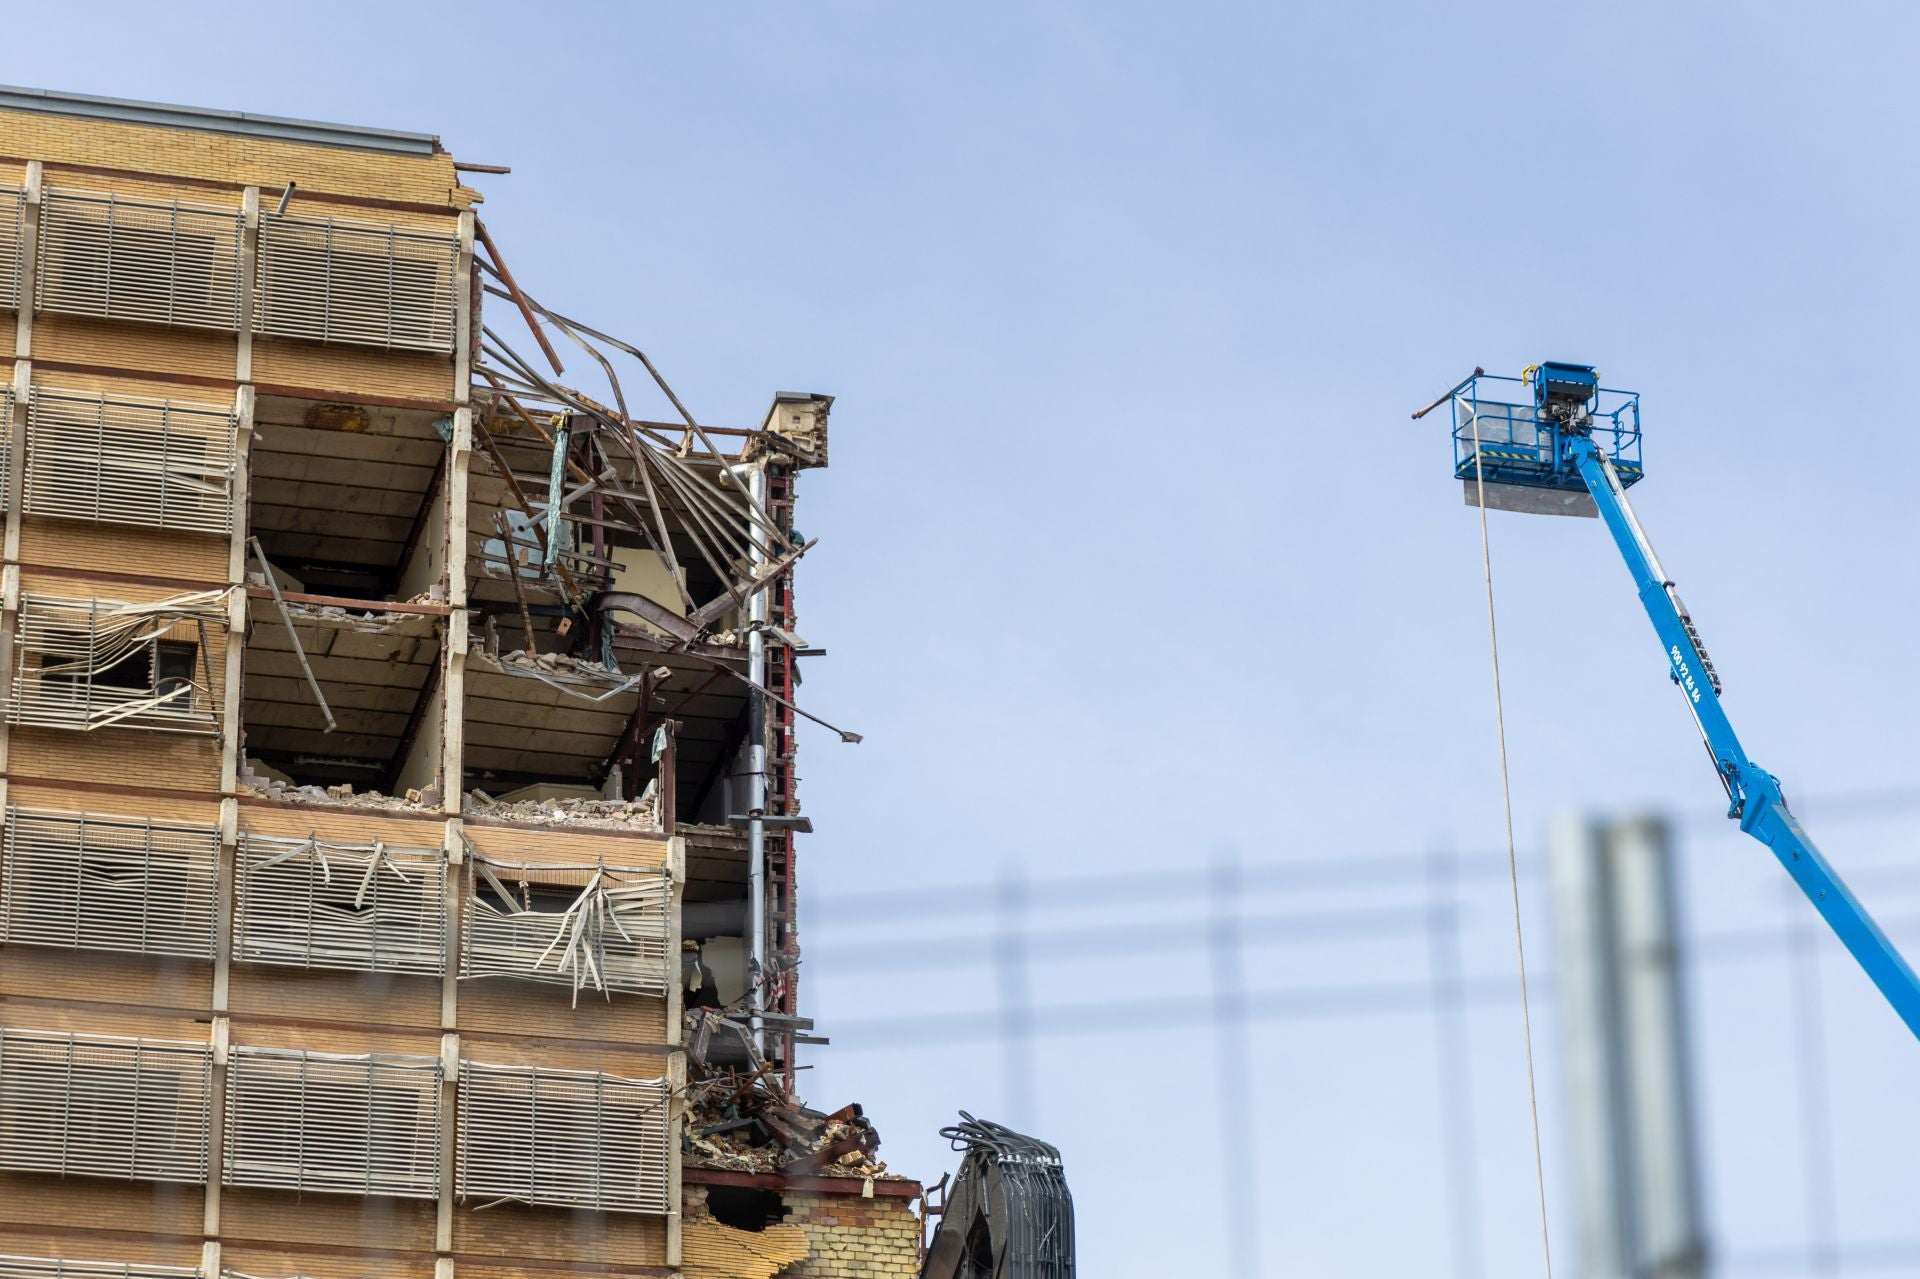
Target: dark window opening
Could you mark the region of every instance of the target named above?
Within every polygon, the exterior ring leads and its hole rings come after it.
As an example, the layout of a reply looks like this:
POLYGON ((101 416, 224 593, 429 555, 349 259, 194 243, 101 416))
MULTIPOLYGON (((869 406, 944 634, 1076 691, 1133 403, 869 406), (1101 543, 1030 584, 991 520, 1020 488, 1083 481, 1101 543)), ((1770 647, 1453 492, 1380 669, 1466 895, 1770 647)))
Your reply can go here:
POLYGON ((784 1219, 787 1213, 779 1192, 731 1186, 709 1186, 707 1192, 707 1203, 712 1216, 722 1224, 741 1230, 760 1232, 784 1219))
MULTIPOLYGON (((179 701, 190 699, 198 649, 192 642, 154 642, 136 647, 108 666, 94 666, 89 656, 43 658, 38 677, 44 682, 118 689, 135 692, 180 695, 179 701)), ((85 648, 85 638, 77 632, 59 637, 64 647, 85 648)))

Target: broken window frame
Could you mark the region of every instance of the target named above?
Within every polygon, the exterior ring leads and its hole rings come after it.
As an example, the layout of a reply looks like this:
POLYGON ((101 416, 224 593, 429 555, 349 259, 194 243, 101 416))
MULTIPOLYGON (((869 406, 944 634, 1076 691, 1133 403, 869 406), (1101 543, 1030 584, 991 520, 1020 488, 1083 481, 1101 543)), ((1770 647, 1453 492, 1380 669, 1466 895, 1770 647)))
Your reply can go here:
POLYGON ((207 632, 208 623, 225 624, 225 592, 210 591, 137 605, 98 597, 83 599, 27 594, 22 595, 16 632, 14 682, 6 709, 7 721, 16 725, 85 731, 116 727, 205 735, 218 733, 217 691, 213 686, 207 632), (163 647, 190 642, 172 634, 184 625, 196 628, 194 664, 201 679, 163 676, 163 647), (138 690, 116 687, 100 676, 143 655, 148 664, 147 687, 138 690))
POLYGON ((36 269, 38 310, 79 316, 231 331, 240 329, 242 211, 237 207, 132 199, 113 194, 47 187, 43 195, 36 269))
POLYGON ((610 997, 613 991, 664 996, 678 969, 678 955, 669 953, 672 940, 672 880, 669 868, 616 866, 604 863, 549 865, 498 860, 473 852, 474 879, 464 900, 460 978, 498 977, 571 987, 576 1006, 582 988, 610 997), (573 901, 561 912, 534 908, 530 893, 535 888, 573 890, 573 901))
POLYGON ((237 961, 326 970, 440 975, 445 971, 447 945, 444 900, 446 861, 443 850, 372 843, 353 844, 241 831, 237 845, 232 957, 237 961))
POLYGON ((227 1185, 371 1196, 432 1199, 440 1194, 440 1168, 442 1067, 439 1057, 392 1054, 341 1055, 293 1049, 236 1046, 229 1052, 222 1182, 227 1185))
POLYGON ((465 1059, 460 1062, 457 1193, 462 1198, 665 1215, 673 1211, 670 1179, 670 1084, 666 1078, 630 1079, 594 1071, 488 1064, 465 1059))
POLYGON ((34 386, 29 395, 23 510, 32 515, 220 534, 231 532, 238 418, 231 406, 109 395, 105 393, 34 386))
POLYGON ((457 311, 458 238, 450 234, 392 224, 328 217, 313 218, 265 211, 259 223, 257 332, 276 336, 443 354, 452 352, 457 311))
POLYGON ((0 854, 0 944, 209 960, 214 956, 219 832, 215 825, 8 806, 0 854))
POLYGON ((207 1044, 0 1028, 0 1169, 201 1185, 207 1180, 212 1096, 212 1054, 207 1044))

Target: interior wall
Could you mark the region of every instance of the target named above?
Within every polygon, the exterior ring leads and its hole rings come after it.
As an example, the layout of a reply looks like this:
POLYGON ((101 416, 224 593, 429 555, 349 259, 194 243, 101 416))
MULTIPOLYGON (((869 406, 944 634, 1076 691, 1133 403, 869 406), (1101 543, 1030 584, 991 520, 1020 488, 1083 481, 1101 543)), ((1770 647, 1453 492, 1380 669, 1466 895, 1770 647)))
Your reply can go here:
POLYGON ((419 727, 405 761, 397 775, 396 792, 402 794, 409 789, 424 790, 432 784, 440 768, 442 748, 442 709, 443 688, 437 686, 422 716, 419 727))
POLYGON ((445 545, 447 528, 446 503, 443 492, 437 490, 429 497, 427 519, 398 578, 397 595, 400 600, 410 600, 425 594, 443 578, 447 562, 445 545))

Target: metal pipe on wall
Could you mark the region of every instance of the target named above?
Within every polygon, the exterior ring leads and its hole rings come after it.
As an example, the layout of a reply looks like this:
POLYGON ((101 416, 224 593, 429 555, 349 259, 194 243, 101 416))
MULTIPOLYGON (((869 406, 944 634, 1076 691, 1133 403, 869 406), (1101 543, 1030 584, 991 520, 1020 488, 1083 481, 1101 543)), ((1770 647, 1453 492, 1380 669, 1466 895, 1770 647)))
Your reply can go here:
MULTIPOLYGON (((765 983, 767 972, 766 836, 764 819, 767 792, 766 699, 764 692, 766 677, 765 629, 768 618, 768 591, 755 589, 748 606, 748 677, 751 682, 748 703, 748 824, 749 972, 751 1031, 755 1049, 764 1059, 765 1049, 765 983)), ((764 458, 748 466, 748 496, 756 510, 766 511, 768 487, 767 462, 764 458)), ((749 522, 749 558, 758 580, 759 570, 771 560, 764 521, 749 522)))

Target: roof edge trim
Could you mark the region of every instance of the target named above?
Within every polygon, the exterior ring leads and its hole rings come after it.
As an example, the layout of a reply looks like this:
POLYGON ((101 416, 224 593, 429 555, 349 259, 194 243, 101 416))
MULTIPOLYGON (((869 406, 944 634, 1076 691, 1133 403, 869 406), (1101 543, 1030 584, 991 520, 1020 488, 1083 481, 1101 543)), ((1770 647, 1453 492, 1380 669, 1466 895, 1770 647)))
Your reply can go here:
POLYGON ((167 127, 426 157, 440 153, 439 139, 433 135, 202 108, 0 85, 0 109, 25 111, 128 124, 167 127))

